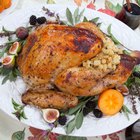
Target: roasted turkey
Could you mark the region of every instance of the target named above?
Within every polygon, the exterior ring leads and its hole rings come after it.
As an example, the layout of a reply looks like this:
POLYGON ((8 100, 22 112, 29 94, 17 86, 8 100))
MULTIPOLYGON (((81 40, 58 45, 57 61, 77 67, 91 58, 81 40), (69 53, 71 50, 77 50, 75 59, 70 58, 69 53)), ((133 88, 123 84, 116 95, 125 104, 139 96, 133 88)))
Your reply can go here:
POLYGON ((99 29, 95 24, 86 22, 75 25, 75 27, 54 24, 46 25, 41 26, 35 29, 28 37, 26 43, 23 48, 19 56, 17 61, 19 69, 22 75, 23 80, 24 80, 28 87, 27 92, 22 95, 22 99, 23 103, 37 106, 41 108, 46 108, 50 107, 60 109, 64 109, 73 107, 77 105, 78 101, 77 96, 92 96, 96 95, 109 88, 113 88, 117 85, 123 84, 127 80, 131 73, 133 68, 137 63, 136 59, 127 55, 120 54, 120 62, 114 70, 110 69, 102 70, 94 68, 88 67, 83 66, 83 62, 90 60, 97 57, 104 47, 106 37, 99 29))

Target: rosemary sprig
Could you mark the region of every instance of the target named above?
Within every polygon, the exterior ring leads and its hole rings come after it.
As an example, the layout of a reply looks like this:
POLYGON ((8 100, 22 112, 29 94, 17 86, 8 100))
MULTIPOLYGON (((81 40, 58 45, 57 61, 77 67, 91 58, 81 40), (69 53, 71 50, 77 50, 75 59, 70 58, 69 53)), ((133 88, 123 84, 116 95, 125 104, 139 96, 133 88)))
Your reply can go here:
POLYGON ((123 105, 122 109, 121 110, 127 118, 129 120, 130 120, 129 115, 130 113, 131 115, 131 112, 126 105, 123 105))
POLYGON ((13 114, 19 119, 17 120, 21 120, 23 117, 23 119, 27 119, 26 114, 25 116, 24 109, 25 105, 21 105, 15 102, 13 98, 12 99, 12 104, 15 110, 16 111, 11 114, 13 114))

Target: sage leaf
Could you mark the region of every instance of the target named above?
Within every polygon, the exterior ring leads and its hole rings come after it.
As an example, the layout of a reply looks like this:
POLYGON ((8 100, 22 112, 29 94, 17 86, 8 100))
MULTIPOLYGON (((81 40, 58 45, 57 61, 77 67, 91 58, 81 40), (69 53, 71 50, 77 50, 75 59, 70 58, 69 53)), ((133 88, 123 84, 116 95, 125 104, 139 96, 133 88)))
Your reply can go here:
POLYGON ((67 8, 66 11, 66 15, 68 22, 72 25, 74 25, 73 20, 72 14, 70 10, 67 8))
POLYGON ((8 75, 4 77, 2 81, 2 85, 6 83, 9 79, 9 75, 8 75))
POLYGON ((76 107, 69 109, 68 114, 68 115, 72 115, 81 108, 84 104, 82 101, 81 103, 79 103, 76 107))
POLYGON ((83 22, 88 22, 88 19, 84 16, 83 22))
POLYGON ((22 111, 21 116, 22 118, 27 119, 26 115, 25 115, 24 111, 22 111))
POLYGON ((74 11, 74 13, 75 25, 78 21, 78 17, 79 11, 79 7, 75 9, 77 10, 74 11))
POLYGON ((97 22, 99 19, 99 17, 97 17, 92 19, 91 18, 90 22, 97 23, 97 22))
POLYGON ((19 76, 22 74, 20 72, 16 67, 14 71, 13 70, 14 74, 17 74, 15 75, 19 76))
POLYGON ((76 124, 76 128, 79 129, 82 125, 84 117, 83 114, 82 109, 79 114, 79 112, 78 112, 75 119, 76 124))
POLYGON ((3 56, 7 49, 7 47, 5 47, 2 51, 1 53, 0 51, 0 58, 3 57, 3 56))
POLYGON ((75 126, 75 118, 74 118, 69 122, 68 123, 66 126, 66 134, 69 134, 74 130, 75 126))
POLYGON ((85 10, 84 8, 80 13, 78 17, 77 16, 77 21, 80 22, 81 17, 82 17, 85 10))
POLYGON ((13 98, 12 97, 12 102, 13 106, 17 107, 21 106, 19 104, 15 102, 13 98))

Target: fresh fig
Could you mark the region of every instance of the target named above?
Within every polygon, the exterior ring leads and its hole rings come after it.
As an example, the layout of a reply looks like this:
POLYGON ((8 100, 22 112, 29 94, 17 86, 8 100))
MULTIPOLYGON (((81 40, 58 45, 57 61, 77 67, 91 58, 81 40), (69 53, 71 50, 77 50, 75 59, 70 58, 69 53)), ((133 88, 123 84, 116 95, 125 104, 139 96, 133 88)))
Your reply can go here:
POLYGON ((13 55, 9 55, 5 57, 2 61, 3 66, 9 68, 10 68, 14 67, 15 63, 15 56, 13 55))
POLYGON ((20 27, 16 29, 16 35, 18 38, 23 40, 27 38, 28 34, 29 34, 28 29, 27 29, 24 27, 20 27))
POLYGON ((17 55, 18 51, 19 53, 21 49, 21 46, 19 42, 14 42, 10 48, 8 52, 9 52, 9 54, 17 55))
POLYGON ((57 109, 47 108, 48 109, 43 109, 42 111, 43 113, 43 117, 46 122, 51 123, 55 122, 58 118, 60 114, 58 110, 57 109))

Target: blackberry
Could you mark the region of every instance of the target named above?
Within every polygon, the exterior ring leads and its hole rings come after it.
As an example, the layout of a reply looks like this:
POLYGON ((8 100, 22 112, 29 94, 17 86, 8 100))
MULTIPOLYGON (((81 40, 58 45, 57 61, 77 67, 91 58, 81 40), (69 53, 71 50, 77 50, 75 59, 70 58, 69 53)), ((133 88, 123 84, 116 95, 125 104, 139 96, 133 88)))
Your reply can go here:
POLYGON ((61 125, 65 125, 67 121, 67 117, 65 116, 60 116, 58 119, 58 123, 61 125))
POLYGON ((29 21, 30 25, 36 25, 37 19, 35 15, 33 15, 31 16, 29 21))
POLYGON ((93 110, 93 114, 94 114, 96 118, 100 118, 104 115, 103 114, 99 109, 95 109, 93 110))
POLYGON ((89 108, 85 107, 83 109, 83 114, 84 116, 88 115, 91 111, 89 108))
POLYGON ((37 18, 37 23, 40 24, 44 24, 46 22, 46 18, 44 17, 41 17, 37 18))
POLYGON ((93 101, 89 101, 84 105, 88 108, 93 109, 96 107, 96 103, 93 101))

